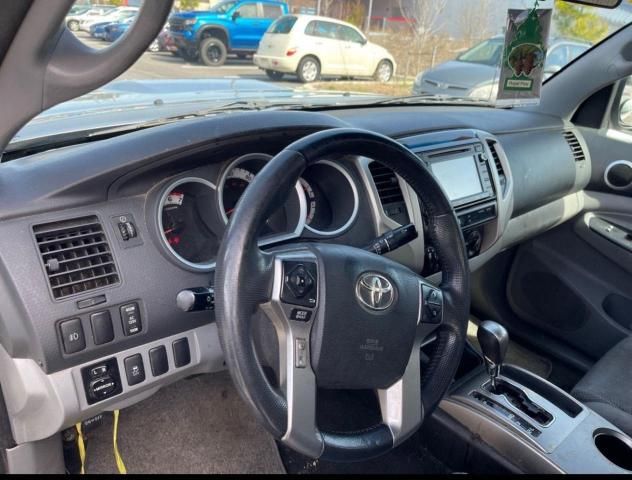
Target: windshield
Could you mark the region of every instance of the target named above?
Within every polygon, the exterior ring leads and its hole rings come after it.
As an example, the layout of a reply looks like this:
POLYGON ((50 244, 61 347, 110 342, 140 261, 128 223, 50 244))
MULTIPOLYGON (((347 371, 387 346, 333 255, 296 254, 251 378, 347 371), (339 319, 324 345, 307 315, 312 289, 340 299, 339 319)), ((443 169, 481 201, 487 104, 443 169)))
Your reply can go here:
POLYGON ((500 60, 504 44, 502 38, 487 40, 481 43, 457 57, 457 60, 464 62, 476 63, 488 65, 496 65, 500 60))
POLYGON ((231 9, 237 2, 230 1, 228 2, 222 2, 216 5, 209 10, 215 13, 221 13, 219 14, 225 13, 231 9))
MULTIPOLYGON (((219 108, 238 102, 240 108, 284 105, 298 108, 383 102, 386 98, 396 101, 492 105, 495 101, 509 8, 532 8, 535 0, 285 0, 242 0, 216 3, 212 1, 179 0, 162 31, 137 62, 115 80, 91 93, 52 108, 35 119, 15 139, 20 140, 81 129, 155 120, 219 108), (216 13, 233 13, 230 17, 218 18, 216 13)), ((553 8, 547 58, 541 58, 545 79, 632 20, 632 2, 625 0, 614 11, 555 0, 539 0, 539 8, 553 8)), ((86 45, 98 49, 107 47, 120 39, 130 29, 121 22, 129 14, 119 7, 106 13, 111 24, 91 28, 95 20, 79 20, 69 14, 65 25, 86 45)), ((124 0, 125 8, 142 6, 142 0, 124 0)), ((86 1, 77 2, 78 9, 86 1)))

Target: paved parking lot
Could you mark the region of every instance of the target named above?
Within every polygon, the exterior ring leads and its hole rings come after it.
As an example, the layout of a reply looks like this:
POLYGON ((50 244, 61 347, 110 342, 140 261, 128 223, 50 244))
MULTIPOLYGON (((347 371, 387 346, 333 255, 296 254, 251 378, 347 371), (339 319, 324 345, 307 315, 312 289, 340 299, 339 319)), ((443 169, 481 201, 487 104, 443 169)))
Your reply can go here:
MULTIPOLYGON (((189 78, 213 78, 221 77, 254 79, 266 81, 270 81, 263 71, 254 66, 251 59, 242 60, 230 55, 226 65, 219 67, 210 67, 194 63, 190 63, 168 52, 160 52, 156 53, 146 52, 133 66, 119 78, 124 79, 158 79, 189 78)), ((88 45, 94 48, 103 48, 109 45, 107 42, 91 38, 88 33, 80 32, 76 35, 88 45)), ((296 87, 301 84, 289 77, 287 81, 278 83, 282 85, 296 87)))

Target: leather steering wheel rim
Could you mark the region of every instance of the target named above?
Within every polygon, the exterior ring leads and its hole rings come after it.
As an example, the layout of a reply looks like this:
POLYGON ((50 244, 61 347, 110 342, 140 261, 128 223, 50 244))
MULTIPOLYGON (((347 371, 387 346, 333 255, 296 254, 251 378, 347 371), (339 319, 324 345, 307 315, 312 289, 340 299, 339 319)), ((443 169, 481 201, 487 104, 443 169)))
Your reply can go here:
MULTIPOLYGON (((240 199, 225 233, 217 260, 215 278, 216 320, 226 363, 238 391, 263 425, 276 438, 284 438, 291 427, 288 420, 288 402, 282 393, 270 384, 259 364, 251 337, 251 319, 259 307, 270 300, 274 286, 275 256, 259 250, 257 243, 258 232, 272 212, 283 203, 305 169, 319 159, 351 155, 368 157, 390 168, 408 183, 417 194, 428 215, 426 232, 437 251, 442 267, 443 318, 435 331, 436 338, 434 350, 420 380, 421 418, 434 410, 449 387, 458 366, 465 343, 470 301, 469 270, 465 247, 456 216, 443 190, 422 161, 410 150, 388 137, 358 129, 331 129, 312 134, 291 144, 266 164, 240 199)), ((322 437, 322 452, 311 455, 334 461, 351 461, 374 457, 394 447, 393 434, 384 423, 360 432, 334 433, 318 432, 322 437)), ((314 450, 301 449, 300 439, 291 446, 305 452, 314 450)))

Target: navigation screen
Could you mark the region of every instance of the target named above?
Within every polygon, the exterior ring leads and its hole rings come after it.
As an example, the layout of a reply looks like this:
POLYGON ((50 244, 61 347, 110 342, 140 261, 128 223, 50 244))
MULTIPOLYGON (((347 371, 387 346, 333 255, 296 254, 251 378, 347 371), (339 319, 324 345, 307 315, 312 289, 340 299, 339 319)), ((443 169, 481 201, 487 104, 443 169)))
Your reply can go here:
POLYGON ((449 199, 453 201, 461 199, 479 193, 483 191, 476 164, 476 160, 474 156, 467 156, 431 163, 431 170, 447 194, 449 199))

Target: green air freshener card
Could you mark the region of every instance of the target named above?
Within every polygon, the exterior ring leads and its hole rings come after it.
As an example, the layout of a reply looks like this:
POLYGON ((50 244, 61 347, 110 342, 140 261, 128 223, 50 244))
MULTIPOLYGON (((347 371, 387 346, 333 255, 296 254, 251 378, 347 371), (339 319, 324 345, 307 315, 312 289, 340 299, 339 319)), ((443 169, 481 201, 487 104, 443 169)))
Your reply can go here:
POLYGON ((508 14, 508 20, 501 66, 498 93, 496 103, 501 106, 527 104, 531 105, 539 102, 548 42, 548 38, 552 13, 552 9, 531 9, 527 10, 509 9, 508 14))

